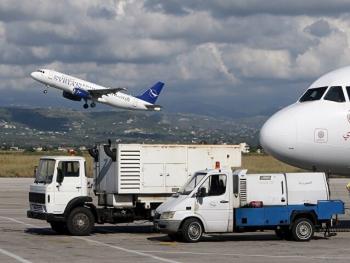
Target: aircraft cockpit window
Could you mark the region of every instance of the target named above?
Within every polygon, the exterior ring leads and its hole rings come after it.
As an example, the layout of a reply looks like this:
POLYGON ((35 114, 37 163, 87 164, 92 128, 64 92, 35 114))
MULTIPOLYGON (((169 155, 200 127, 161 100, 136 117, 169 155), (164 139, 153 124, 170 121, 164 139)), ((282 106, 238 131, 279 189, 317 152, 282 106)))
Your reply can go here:
POLYGON ((349 101, 350 99, 350 86, 347 86, 346 89, 348 95, 349 101))
POLYGON ((334 86, 330 88, 326 95, 325 94, 324 100, 327 100, 337 102, 345 102, 345 97, 341 86, 334 86))
POLYGON ((303 102, 310 101, 320 100, 327 89, 327 87, 317 87, 319 88, 314 88, 308 89, 300 99, 299 102, 303 102))
POLYGON ((39 72, 44 74, 45 72, 42 70, 36 70, 39 72))

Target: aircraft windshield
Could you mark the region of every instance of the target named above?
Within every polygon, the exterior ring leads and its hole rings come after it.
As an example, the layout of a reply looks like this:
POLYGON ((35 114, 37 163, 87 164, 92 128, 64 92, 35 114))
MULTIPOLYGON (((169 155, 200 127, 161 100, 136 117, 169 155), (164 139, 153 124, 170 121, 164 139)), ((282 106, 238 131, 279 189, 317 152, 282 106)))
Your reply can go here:
POLYGON ((46 159, 42 159, 39 164, 38 169, 37 167, 35 182, 38 183, 42 183, 49 184, 52 182, 53 174, 54 174, 55 160, 46 159))
POLYGON ((324 100, 327 100, 337 102, 345 102, 345 97, 341 86, 334 86, 330 88, 326 95, 325 94, 324 100))
POLYGON ((299 102, 303 102, 310 101, 320 100, 327 89, 327 87, 320 87, 316 88, 308 89, 300 99, 299 102))
POLYGON ((194 189, 201 181, 206 175, 206 173, 196 173, 196 174, 192 176, 186 184, 179 190, 178 194, 183 195, 187 195, 191 193, 194 189))

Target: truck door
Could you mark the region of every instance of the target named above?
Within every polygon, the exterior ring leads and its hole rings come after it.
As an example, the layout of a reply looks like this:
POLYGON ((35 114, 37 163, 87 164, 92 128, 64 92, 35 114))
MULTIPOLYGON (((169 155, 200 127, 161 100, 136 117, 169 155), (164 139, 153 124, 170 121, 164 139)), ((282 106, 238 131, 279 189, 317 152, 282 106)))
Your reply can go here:
POLYGON ((69 202, 71 200, 74 198, 82 195, 82 176, 86 176, 83 174, 79 174, 84 172, 84 167, 80 167, 79 161, 59 161, 56 172, 57 174, 56 179, 61 172, 63 180, 61 184, 56 181, 55 197, 54 195, 55 201, 55 206, 54 213, 58 214, 63 213, 66 206, 69 202))
POLYGON ((195 212, 200 215, 205 220, 206 228, 206 232, 228 232, 230 210, 232 214, 232 208, 230 208, 229 196, 229 187, 226 187, 228 178, 225 174, 213 174, 207 178, 200 188, 206 188, 206 195, 203 197, 196 198, 195 212))

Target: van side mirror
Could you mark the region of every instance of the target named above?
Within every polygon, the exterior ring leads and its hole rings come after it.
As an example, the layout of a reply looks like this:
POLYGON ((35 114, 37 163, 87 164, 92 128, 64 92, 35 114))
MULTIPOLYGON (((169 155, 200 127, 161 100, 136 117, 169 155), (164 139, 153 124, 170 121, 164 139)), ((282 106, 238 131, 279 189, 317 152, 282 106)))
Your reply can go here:
POLYGON ((202 188, 199 188, 197 192, 196 197, 205 197, 207 195, 206 188, 204 187, 200 187, 202 188))
POLYGON ((56 182, 60 184, 62 184, 64 177, 61 169, 58 168, 57 171, 57 177, 56 182))

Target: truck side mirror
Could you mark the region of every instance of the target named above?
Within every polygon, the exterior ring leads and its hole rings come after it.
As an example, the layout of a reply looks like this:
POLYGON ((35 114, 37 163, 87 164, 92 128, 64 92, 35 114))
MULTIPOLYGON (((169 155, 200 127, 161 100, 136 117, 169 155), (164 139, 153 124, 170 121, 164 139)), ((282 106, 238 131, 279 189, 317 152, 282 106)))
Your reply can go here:
POLYGON ((196 196, 199 197, 205 197, 207 195, 206 188, 204 187, 200 187, 202 188, 199 188, 197 193, 196 196))
POLYGON ((36 177, 38 166, 34 166, 34 176, 32 177, 36 178, 36 177))
POLYGON ((57 183, 62 184, 64 177, 61 169, 58 168, 57 171, 57 180, 56 178, 57 183))

